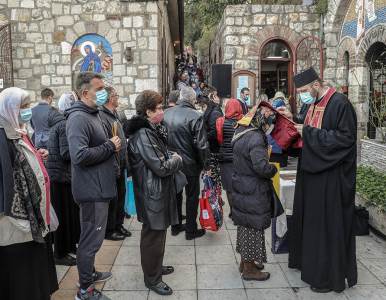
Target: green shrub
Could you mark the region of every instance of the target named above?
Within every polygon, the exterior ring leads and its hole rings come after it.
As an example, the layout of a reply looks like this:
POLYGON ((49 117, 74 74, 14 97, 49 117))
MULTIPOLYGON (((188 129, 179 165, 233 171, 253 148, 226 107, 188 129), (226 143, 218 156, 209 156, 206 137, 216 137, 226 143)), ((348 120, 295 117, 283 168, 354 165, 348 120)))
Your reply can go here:
POLYGON ((374 206, 380 209, 381 211, 386 212, 386 174, 376 170, 370 167, 361 165, 362 166, 358 166, 357 175, 357 192, 365 199, 366 203, 370 206, 374 206))

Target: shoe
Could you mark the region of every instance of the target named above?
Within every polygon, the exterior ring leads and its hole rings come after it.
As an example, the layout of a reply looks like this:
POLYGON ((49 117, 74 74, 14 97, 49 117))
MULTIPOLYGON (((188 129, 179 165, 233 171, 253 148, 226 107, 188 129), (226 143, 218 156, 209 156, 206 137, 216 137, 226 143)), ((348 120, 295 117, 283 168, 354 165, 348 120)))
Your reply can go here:
POLYGON ((200 229, 193 232, 186 232, 185 234, 186 240, 194 240, 192 239, 203 237, 201 236, 205 235, 206 231, 204 229, 200 229))
MULTIPOLYGON (((92 276, 93 278, 93 284, 98 283, 104 282, 112 278, 112 273, 110 272, 101 272, 95 271, 92 276)), ((78 289, 80 287, 80 283, 78 282, 77 281, 77 285, 78 289)))
POLYGON ((111 300, 111 299, 101 293, 99 290, 95 289, 93 285, 87 289, 85 293, 82 293, 79 288, 79 290, 76 295, 75 298, 75 300, 111 300))
MULTIPOLYGON (((244 263, 242 262, 240 262, 239 270, 240 274, 242 274, 244 269, 244 263)), ((255 265, 258 270, 262 270, 264 269, 264 265, 259 265, 255 263, 255 265)))
POLYGON ((186 220, 186 216, 184 215, 182 215, 181 219, 184 220, 186 220))
POLYGON ((126 237, 131 237, 132 235, 132 233, 126 229, 121 225, 117 230, 117 233, 121 234, 126 237))
POLYGON ((67 255, 62 258, 55 258, 55 263, 56 265, 69 266, 75 266, 76 264, 76 258, 73 257, 69 255, 67 255))
POLYGON ((165 283, 162 281, 155 285, 149 285, 145 284, 147 288, 148 288, 153 291, 159 295, 165 296, 167 295, 171 295, 173 294, 173 290, 165 283))
POLYGON ((256 264, 253 262, 244 262, 243 270, 243 274, 242 276, 243 280, 248 281, 265 281, 269 279, 270 277, 270 273, 266 272, 262 272, 256 268, 256 264))
POLYGON ((311 285, 311 290, 316 293, 328 293, 332 291, 332 289, 326 288, 320 288, 312 287, 311 285))
POLYGON ((110 272, 101 272, 95 271, 93 274, 93 282, 96 283, 104 282, 112 278, 112 273, 110 272))
POLYGON ((185 225, 183 224, 178 224, 180 225, 176 225, 172 226, 171 232, 172 236, 176 236, 180 233, 184 231, 185 231, 185 225))
POLYGON ((107 234, 105 237, 106 240, 117 241, 124 240, 125 238, 126 237, 122 234, 118 232, 114 232, 110 234, 107 234))
POLYGON ((168 275, 173 273, 174 272, 174 268, 171 266, 162 266, 162 275, 168 275))

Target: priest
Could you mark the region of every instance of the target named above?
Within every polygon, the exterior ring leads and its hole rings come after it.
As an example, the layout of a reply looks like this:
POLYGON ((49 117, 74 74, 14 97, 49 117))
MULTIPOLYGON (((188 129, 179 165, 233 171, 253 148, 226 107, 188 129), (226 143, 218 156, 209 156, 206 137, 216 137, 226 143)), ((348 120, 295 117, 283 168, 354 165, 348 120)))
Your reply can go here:
POLYGON ((295 76, 294 81, 301 101, 309 107, 302 124, 298 124, 297 128, 303 138, 303 146, 299 160, 297 176, 292 221, 290 228, 290 240, 289 267, 299 269, 301 273, 302 280, 309 284, 314 292, 325 293, 332 291, 341 292, 345 289, 346 280, 349 287, 354 286, 357 282, 356 246, 355 242, 354 223, 356 174, 357 144, 357 120, 355 110, 346 96, 325 85, 312 67, 295 76))

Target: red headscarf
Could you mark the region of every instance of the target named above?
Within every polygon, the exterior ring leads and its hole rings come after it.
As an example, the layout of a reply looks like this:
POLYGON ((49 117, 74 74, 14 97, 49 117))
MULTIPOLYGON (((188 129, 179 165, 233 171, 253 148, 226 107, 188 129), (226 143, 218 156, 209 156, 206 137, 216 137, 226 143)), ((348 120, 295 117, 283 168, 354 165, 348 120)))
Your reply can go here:
POLYGON ((241 103, 236 99, 230 99, 227 103, 225 107, 225 117, 221 117, 216 120, 216 122, 217 140, 219 144, 223 144, 223 127, 225 120, 225 118, 234 120, 239 121, 243 116, 241 103))

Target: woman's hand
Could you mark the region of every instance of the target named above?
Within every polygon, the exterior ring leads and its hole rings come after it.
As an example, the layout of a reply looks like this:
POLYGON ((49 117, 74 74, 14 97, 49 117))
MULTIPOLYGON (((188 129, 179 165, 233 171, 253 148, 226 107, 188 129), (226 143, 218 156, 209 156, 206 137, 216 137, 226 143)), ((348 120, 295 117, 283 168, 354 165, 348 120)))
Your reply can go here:
POLYGON ((42 149, 38 149, 37 151, 39 155, 40 155, 43 160, 46 160, 47 159, 49 154, 48 150, 41 148, 42 149))

